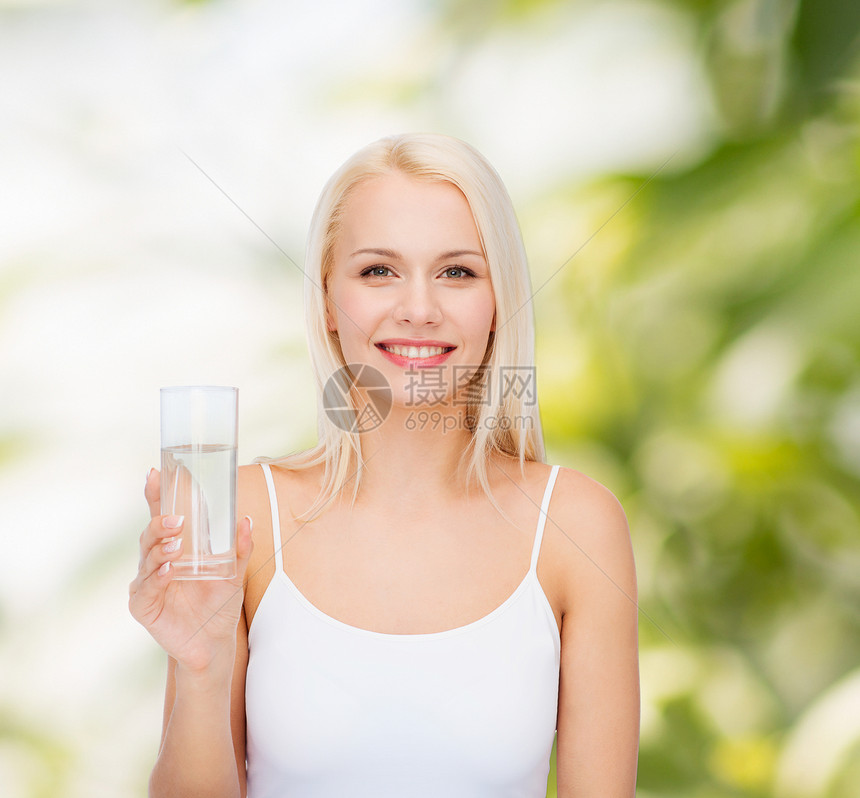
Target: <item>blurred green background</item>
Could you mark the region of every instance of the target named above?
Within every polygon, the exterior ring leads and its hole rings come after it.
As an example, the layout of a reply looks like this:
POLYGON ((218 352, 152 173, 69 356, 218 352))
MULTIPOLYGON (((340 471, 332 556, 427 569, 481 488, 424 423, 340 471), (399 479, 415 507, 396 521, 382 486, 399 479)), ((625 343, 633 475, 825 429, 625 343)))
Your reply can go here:
POLYGON ((126 613, 127 585, 135 573, 137 536, 144 523, 143 474, 157 459, 157 387, 170 383, 215 382, 241 386, 241 461, 286 451, 314 440, 314 402, 303 342, 299 269, 303 238, 314 199, 326 176, 355 148, 388 132, 427 129, 464 137, 486 153, 510 187, 529 251, 536 294, 538 380, 549 460, 590 473, 617 493, 629 515, 640 580, 643 717, 638 796, 645 798, 856 798, 860 793, 860 24, 857 0, 458 1, 325 3, 238 2, 0 2, 0 519, 6 555, 0 569, 0 778, 4 796, 142 796, 159 738, 163 661, 126 613))

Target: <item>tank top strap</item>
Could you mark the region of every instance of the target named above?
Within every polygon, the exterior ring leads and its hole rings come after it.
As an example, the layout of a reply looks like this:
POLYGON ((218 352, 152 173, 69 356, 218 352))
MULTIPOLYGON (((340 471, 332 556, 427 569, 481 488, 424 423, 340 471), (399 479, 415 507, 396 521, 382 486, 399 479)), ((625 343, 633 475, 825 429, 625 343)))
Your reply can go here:
POLYGON ((261 466, 263 470, 267 486, 270 504, 272 520, 272 532, 275 562, 277 570, 284 571, 283 562, 278 503, 270 466, 263 462, 261 466))
POLYGON ((559 465, 554 465, 551 470, 541 504, 537 526, 534 541, 530 567, 530 571, 535 571, 537 566, 543 534, 547 518, 548 509, 557 475, 559 470, 559 465))

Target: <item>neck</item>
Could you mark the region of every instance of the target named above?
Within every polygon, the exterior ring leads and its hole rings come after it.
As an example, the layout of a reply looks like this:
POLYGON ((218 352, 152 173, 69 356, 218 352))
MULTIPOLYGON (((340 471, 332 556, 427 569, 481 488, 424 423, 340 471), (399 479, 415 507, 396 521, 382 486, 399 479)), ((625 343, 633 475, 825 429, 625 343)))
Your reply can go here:
POLYGON ((463 408, 403 408, 395 405, 386 419, 379 427, 361 435, 362 454, 366 465, 362 475, 360 494, 367 501, 389 501, 395 496, 400 507, 409 502, 418 507, 444 497, 458 497, 464 495, 465 460, 472 435, 464 424, 465 413, 463 408))

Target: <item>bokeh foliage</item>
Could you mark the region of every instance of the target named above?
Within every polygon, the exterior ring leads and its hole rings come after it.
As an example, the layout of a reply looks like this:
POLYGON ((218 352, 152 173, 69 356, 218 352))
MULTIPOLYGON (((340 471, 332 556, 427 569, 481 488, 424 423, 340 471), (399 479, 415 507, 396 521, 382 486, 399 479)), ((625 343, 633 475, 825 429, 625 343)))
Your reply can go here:
MULTIPOLYGON (((525 214, 526 221, 559 207, 596 227, 639 189, 640 193, 591 245, 585 247, 538 297, 539 362, 554 362, 541 372, 545 434, 556 459, 596 471, 620 494, 630 517, 639 565, 644 706, 639 788, 641 796, 812 796, 846 798, 860 793, 857 763, 860 737, 834 696, 856 694, 860 678, 860 297, 860 145, 858 105, 860 5, 839 0, 796 2, 678 2, 695 20, 720 122, 714 146, 697 162, 640 174, 608 175, 584 185, 557 185, 525 214)), ((528 3, 506 4, 522 15, 528 3)))

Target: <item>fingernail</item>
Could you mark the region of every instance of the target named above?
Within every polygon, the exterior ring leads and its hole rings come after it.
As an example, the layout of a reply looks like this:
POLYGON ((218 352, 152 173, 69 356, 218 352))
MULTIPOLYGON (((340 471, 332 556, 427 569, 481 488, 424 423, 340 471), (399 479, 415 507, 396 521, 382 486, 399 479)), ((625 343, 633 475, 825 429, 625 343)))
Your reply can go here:
POLYGON ((149 482, 155 470, 154 467, 147 472, 145 480, 145 484, 149 482))
POLYGON ((253 531, 253 519, 249 516, 246 515, 245 518, 249 522, 250 530, 253 531))
POLYGON ((163 547, 164 552, 169 554, 174 552, 178 550, 181 546, 182 542, 181 538, 176 538, 166 543, 163 547))
POLYGON ((169 529, 174 529, 179 528, 182 524, 184 520, 184 516, 168 516, 164 517, 162 522, 164 526, 169 529))
POLYGON ((163 576, 167 574, 170 569, 171 564, 168 560, 168 562, 163 563, 163 565, 159 568, 157 572, 159 576, 163 576))

